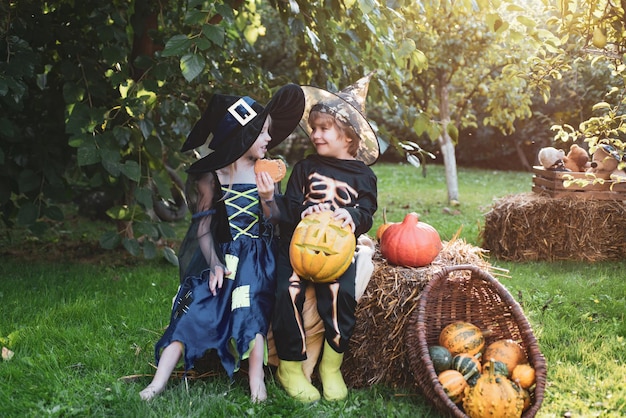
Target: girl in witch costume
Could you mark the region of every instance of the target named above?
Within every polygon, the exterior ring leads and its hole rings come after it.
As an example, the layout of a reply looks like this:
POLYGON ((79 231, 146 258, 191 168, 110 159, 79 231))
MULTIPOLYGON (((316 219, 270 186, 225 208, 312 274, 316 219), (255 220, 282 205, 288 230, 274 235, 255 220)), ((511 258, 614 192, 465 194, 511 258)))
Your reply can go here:
POLYGON ((275 252, 277 243, 273 236, 272 214, 277 210, 273 201, 275 185, 269 172, 254 173, 254 162, 282 141, 295 129, 303 114, 304 94, 299 86, 291 84, 280 89, 265 108, 248 97, 214 95, 202 117, 194 127, 181 151, 211 149, 210 153, 189 166, 186 190, 192 221, 179 251, 180 287, 173 304, 169 326, 154 348, 158 366, 153 381, 139 394, 142 399, 149 400, 163 391, 173 370, 183 355, 186 372, 210 349, 216 350, 222 365, 230 378, 239 369, 241 360, 248 359, 251 399, 256 402, 267 399, 263 367, 267 360, 266 337, 274 301, 275 283, 275 252))
POLYGON ((355 288, 356 271, 354 261, 342 276, 330 283, 311 283, 294 273, 289 257, 289 244, 295 228, 301 219, 314 212, 332 209, 334 218, 342 220, 344 226, 349 224, 356 237, 370 230, 377 207, 377 178, 369 166, 378 159, 379 147, 375 133, 363 115, 365 98, 372 73, 337 94, 309 86, 302 87, 306 97, 302 126, 308 133, 317 153, 297 163, 290 176, 284 196, 278 199, 281 218, 280 226, 281 234, 277 271, 276 303, 272 321, 273 336, 279 361, 277 377, 289 395, 303 402, 311 402, 320 399, 321 395, 304 374, 302 364, 307 358, 305 339, 305 326, 302 315, 307 285, 315 286, 318 312, 324 324, 324 346, 318 370, 323 389, 324 398, 328 400, 341 400, 347 396, 347 389, 340 368, 354 328, 356 307, 355 288))

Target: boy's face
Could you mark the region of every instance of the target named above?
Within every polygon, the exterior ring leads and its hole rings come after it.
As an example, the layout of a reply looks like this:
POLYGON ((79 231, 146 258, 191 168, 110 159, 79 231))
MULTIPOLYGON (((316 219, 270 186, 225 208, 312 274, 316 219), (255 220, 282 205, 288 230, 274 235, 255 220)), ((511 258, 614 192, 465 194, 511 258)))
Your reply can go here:
POLYGON ((332 116, 314 118, 309 121, 311 129, 310 140, 315 147, 318 155, 328 157, 343 159, 354 159, 348 151, 349 143, 350 139, 346 137, 336 124, 332 116))

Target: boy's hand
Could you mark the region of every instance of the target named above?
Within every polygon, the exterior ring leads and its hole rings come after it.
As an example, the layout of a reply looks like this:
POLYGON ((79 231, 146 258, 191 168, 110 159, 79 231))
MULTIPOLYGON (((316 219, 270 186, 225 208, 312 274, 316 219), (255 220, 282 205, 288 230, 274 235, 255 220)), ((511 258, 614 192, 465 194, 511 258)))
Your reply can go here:
POLYGON ((329 203, 321 203, 311 206, 310 206, 301 213, 301 218, 303 218, 313 213, 317 213, 325 211, 331 210, 331 207, 329 203))
POLYGON ((350 226, 352 232, 354 233, 356 229, 355 223, 354 222, 349 212, 344 208, 337 208, 333 213, 333 218, 342 221, 342 227, 349 226, 350 226))

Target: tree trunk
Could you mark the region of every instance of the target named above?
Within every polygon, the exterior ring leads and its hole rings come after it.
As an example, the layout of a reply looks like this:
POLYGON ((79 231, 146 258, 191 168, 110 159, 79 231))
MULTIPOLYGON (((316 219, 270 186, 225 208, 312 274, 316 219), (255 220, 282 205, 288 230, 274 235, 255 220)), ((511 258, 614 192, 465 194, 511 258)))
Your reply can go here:
POLYGON ((459 200, 458 179, 455 152, 455 148, 449 135, 445 132, 440 136, 438 140, 443 157, 444 163, 448 196, 448 203, 453 203, 458 204, 459 200))
POLYGON ((532 166, 529 162, 522 148, 522 145, 520 141, 515 141, 515 148, 521 164, 524 170, 530 172, 532 171, 532 166))
POLYGON ((448 133, 447 127, 450 122, 449 99, 449 87, 447 83, 443 81, 444 77, 440 77, 437 90, 440 108, 440 112, 442 128, 442 133, 438 139, 438 141, 443 156, 448 194, 448 203, 453 203, 458 204, 459 200, 458 180, 457 171, 455 151, 455 147, 448 133))

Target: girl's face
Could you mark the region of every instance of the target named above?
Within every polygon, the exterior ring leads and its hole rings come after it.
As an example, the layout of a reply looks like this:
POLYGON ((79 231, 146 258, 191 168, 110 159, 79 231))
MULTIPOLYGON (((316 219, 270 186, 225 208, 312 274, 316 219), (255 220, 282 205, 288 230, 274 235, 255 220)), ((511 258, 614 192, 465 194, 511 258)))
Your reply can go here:
POLYGON ((267 146, 271 140, 271 137, 269 133, 269 129, 271 121, 269 114, 263 126, 263 127, 256 140, 246 153, 247 156, 254 160, 261 159, 264 157, 267 152, 267 146))
POLYGON ((351 140, 343 134, 334 121, 334 117, 330 116, 312 118, 309 122, 311 129, 310 140, 315 147, 318 155, 328 157, 343 159, 355 159, 350 154, 348 150, 349 146, 351 140))

